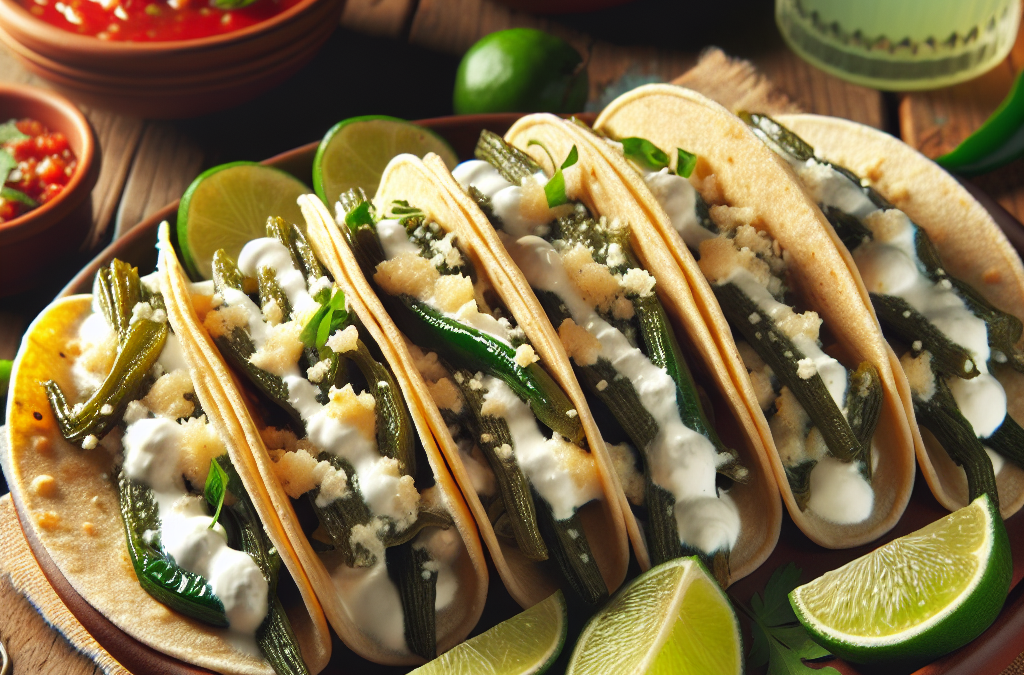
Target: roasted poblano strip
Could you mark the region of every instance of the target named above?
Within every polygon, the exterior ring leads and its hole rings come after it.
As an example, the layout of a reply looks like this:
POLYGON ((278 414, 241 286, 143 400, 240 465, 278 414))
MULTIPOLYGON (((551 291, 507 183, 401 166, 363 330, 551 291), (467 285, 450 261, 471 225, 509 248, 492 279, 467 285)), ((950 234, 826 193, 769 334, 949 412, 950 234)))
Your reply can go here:
MULTIPOLYGON (((595 331, 619 331, 618 353, 605 354, 604 349, 594 358, 574 356, 574 368, 590 399, 600 399, 637 451, 645 486, 643 506, 647 521, 645 531, 652 562, 657 564, 682 555, 699 553, 711 567, 715 551, 705 551, 681 540, 675 511, 676 495, 667 485, 657 484, 650 456, 657 446, 663 425, 646 407, 629 376, 619 372, 612 361, 627 358, 623 352, 638 349, 649 365, 668 374, 679 420, 685 428, 704 437, 713 449, 715 468, 726 487, 733 480, 746 480, 747 470, 738 463, 736 453, 722 443, 705 414, 700 397, 661 302, 651 289, 629 285, 628 279, 648 280, 653 288, 653 279, 643 270, 632 251, 629 227, 595 218, 582 203, 570 200, 560 211, 552 211, 550 222, 534 223, 530 233, 504 222, 491 196, 468 180, 468 191, 495 226, 511 238, 534 234, 551 243, 567 268, 602 266, 606 271, 601 277, 607 286, 618 278, 625 289, 614 302, 587 301, 608 328, 595 331)), ((523 186, 542 170, 527 154, 505 143, 501 137, 485 130, 481 135, 474 155, 489 164, 505 182, 514 187, 523 186)), ((594 323, 572 313, 567 302, 557 293, 538 285, 527 275, 548 317, 565 341, 584 328, 574 326, 594 323)), ((728 577, 727 562, 723 568, 723 583, 728 577)))
MULTIPOLYGON (((994 361, 1024 373, 1024 355, 1016 346, 1024 330, 1021 320, 996 308, 968 284, 948 274, 928 234, 853 172, 816 156, 812 147, 783 126, 765 115, 745 114, 741 115, 759 137, 791 164, 852 254, 863 275, 877 315, 887 337, 910 348, 904 359, 905 366, 926 357, 932 385, 915 390, 914 403, 918 422, 933 433, 953 460, 965 468, 971 499, 986 491, 996 500, 991 462, 985 455, 985 446, 1024 468, 1024 432, 1005 410, 1005 392, 989 371, 994 361), (986 414, 970 420, 963 410, 974 410, 986 408, 986 414), (1002 421, 993 425, 992 408, 1003 410, 1002 421), (975 396, 983 396, 986 404, 963 406, 975 396)), ((913 369, 920 381, 926 381, 923 365, 913 369)))
MULTIPOLYGON (((359 453, 350 461, 343 448, 317 444, 359 444, 351 435, 336 441, 313 428, 311 403, 302 401, 306 385, 312 385, 318 411, 333 405, 333 397, 348 391, 349 413, 337 408, 331 415, 351 414, 357 389, 372 397, 373 449, 382 460, 396 461, 398 474, 406 480, 416 477, 418 443, 409 411, 393 373, 358 335, 361 327, 357 317, 346 310, 344 293, 335 288, 299 228, 274 217, 267 222, 268 239, 253 242, 249 256, 257 270, 254 284, 223 251, 214 255, 214 285, 225 301, 216 311, 231 311, 231 304, 256 308, 270 332, 289 322, 300 330, 301 353, 291 356, 307 382, 290 379, 256 365, 257 341, 249 332, 249 320, 227 327, 228 316, 206 322, 217 344, 270 402, 291 415, 299 449, 313 451, 310 460, 288 460, 313 462, 316 466, 312 489, 291 497, 305 496, 319 524, 314 545, 323 553, 334 551, 348 567, 367 568, 384 563, 398 589, 405 621, 405 637, 410 650, 429 659, 435 657, 435 587, 439 569, 426 550, 414 547, 412 539, 427 528, 449 529, 454 523, 448 512, 422 503, 401 520, 375 512, 371 504, 380 503, 380 477, 360 475, 359 453), (376 503, 367 496, 365 479, 375 480, 376 503), (290 270, 282 267, 281 246, 289 254, 290 270), (288 389, 299 386, 299 395, 288 389)), ((397 488, 383 509, 408 504, 407 488, 397 488)), ((283 459, 284 450, 272 449, 275 465, 283 459)), ((292 479, 291 468, 279 469, 292 479)))
MULTIPOLYGON (((490 505, 497 532, 514 540, 523 556, 538 561, 554 558, 562 575, 585 603, 594 604, 608 593, 576 513, 558 520, 547 502, 534 489, 518 464, 514 449, 517 445, 504 416, 488 413, 483 397, 488 392, 481 382, 485 374, 505 384, 518 399, 526 403, 535 418, 582 454, 583 431, 577 412, 561 388, 535 360, 524 361, 521 349, 533 351, 508 322, 510 340, 505 340, 454 317, 408 292, 392 294, 384 290, 378 294, 395 323, 422 348, 438 353, 449 370, 468 411, 464 418, 494 475, 500 493, 490 505)), ((454 235, 445 233, 438 224, 429 222, 418 208, 403 201, 392 204, 390 226, 403 228, 406 238, 419 251, 412 256, 426 261, 443 280, 449 275, 462 284, 477 278, 472 265, 454 248, 454 235)), ((340 196, 339 213, 345 216, 339 226, 354 252, 365 276, 381 287, 381 269, 387 265, 372 206, 359 191, 351 191, 340 196)))

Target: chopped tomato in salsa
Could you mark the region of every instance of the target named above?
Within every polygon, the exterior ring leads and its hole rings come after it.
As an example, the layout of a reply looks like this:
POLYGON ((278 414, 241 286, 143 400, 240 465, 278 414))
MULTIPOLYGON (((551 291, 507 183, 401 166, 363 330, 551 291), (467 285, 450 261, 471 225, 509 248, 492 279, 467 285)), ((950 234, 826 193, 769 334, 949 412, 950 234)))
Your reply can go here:
POLYGON ((48 23, 68 31, 107 40, 140 42, 196 39, 236 31, 266 20, 297 4, 301 0, 261 0, 241 8, 224 10, 216 8, 206 0, 17 0, 29 12, 48 23))
MULTIPOLYGON (((17 129, 27 137, 5 141, 1 148, 18 163, 8 174, 4 187, 18 191, 39 205, 46 203, 58 195, 65 187, 74 173, 77 163, 77 159, 70 148, 66 137, 61 132, 50 132, 41 122, 31 119, 21 119, 14 123, 17 129)), ((34 208, 30 203, 11 197, 15 194, 6 190, 0 196, 0 222, 11 220, 34 208)))

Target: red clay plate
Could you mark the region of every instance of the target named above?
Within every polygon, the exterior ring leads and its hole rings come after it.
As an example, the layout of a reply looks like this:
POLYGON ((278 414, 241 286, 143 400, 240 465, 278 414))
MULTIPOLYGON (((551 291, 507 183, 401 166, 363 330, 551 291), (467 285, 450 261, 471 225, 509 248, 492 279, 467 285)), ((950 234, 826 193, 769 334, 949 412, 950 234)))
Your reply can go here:
MULTIPOLYGON (((916 530, 948 513, 932 496, 923 480, 917 480, 911 501, 899 523, 891 532, 869 545, 847 550, 826 550, 807 539, 786 515, 777 547, 763 566, 728 589, 730 597, 748 606, 752 594, 761 592, 774 569, 791 561, 803 570, 803 583, 840 566, 893 539, 916 530)), ((995 623, 972 643, 916 671, 912 675, 999 675, 1024 649, 1024 528, 1024 510, 1006 521, 1015 564, 1010 596, 995 623)), ((70 610, 109 652, 150 665, 159 660, 162 673, 196 673, 195 668, 156 653, 119 631, 71 589, 34 537, 28 540, 52 585, 70 610)), ((157 212, 105 249, 70 282, 61 295, 90 292, 95 271, 115 257, 134 263, 144 272, 154 268, 156 259, 155 247, 157 226, 164 219, 174 223, 178 205, 176 201, 157 212)), ((469 158, 481 129, 504 133, 521 114, 493 114, 436 118, 417 122, 446 138, 461 158, 469 158)), ((281 154, 262 162, 288 171, 310 185, 312 160, 318 143, 314 142, 281 154)), ((484 615, 474 634, 518 611, 500 584, 492 584, 484 615)), ((1024 226, 991 199, 967 186, 1000 224, 1020 254, 1024 249, 1024 226)), ((352 654, 335 639, 335 653, 325 672, 403 673, 406 669, 354 663, 352 654)), ((865 669, 836 658, 808 665, 833 667, 845 675, 877 675, 879 668, 865 669)), ((744 645, 750 645, 749 627, 744 625, 744 645)), ((585 121, 592 122, 593 115, 580 115, 585 121)))

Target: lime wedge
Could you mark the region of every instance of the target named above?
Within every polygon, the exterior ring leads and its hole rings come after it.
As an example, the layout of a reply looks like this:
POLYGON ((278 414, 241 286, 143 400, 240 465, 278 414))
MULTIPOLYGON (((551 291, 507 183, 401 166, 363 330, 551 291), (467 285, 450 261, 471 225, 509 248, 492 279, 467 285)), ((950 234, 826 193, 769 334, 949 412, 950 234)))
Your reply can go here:
POLYGON ((576 644, 566 675, 591 675, 654 674, 693 675, 742 673, 742 651, 739 625, 735 614, 725 594, 696 558, 679 558, 658 566, 641 575, 622 590, 588 623, 576 644))
POLYGON ((1007 598, 1012 572, 1012 561, 1005 527, 992 501, 985 494, 967 506, 911 534, 895 540, 794 590, 789 597, 798 618, 816 640, 835 654, 851 662, 913 664, 933 660, 970 642, 993 622, 1007 598))
POLYGON ((446 653, 413 671, 410 675, 524 675, 545 672, 559 655, 565 642, 567 627, 567 610, 562 592, 558 591, 543 601, 471 639, 458 645, 446 653))
POLYGON ((376 115, 350 118, 340 122, 328 131, 319 145, 313 164, 313 183, 316 193, 332 212, 336 201, 342 192, 359 187, 372 197, 376 191, 383 171, 394 156, 404 153, 410 153, 422 158, 429 152, 437 154, 451 170, 459 162, 456 154, 443 138, 424 128, 397 118, 376 115))
POLYGON ((183 261, 190 275, 196 279, 210 279, 212 254, 222 248, 235 259, 245 244, 252 239, 266 236, 267 217, 280 216, 290 223, 304 227, 304 220, 297 203, 298 196, 312 192, 305 184, 286 172, 252 162, 233 162, 208 169, 194 180, 181 198, 177 218, 177 238, 183 261))

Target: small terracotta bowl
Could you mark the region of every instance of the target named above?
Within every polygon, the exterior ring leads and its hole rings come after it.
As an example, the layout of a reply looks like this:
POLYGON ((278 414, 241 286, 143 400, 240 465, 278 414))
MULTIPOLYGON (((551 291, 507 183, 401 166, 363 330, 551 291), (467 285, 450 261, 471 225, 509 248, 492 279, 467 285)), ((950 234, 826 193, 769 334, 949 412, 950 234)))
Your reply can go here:
POLYGON ((92 218, 91 192, 96 182, 99 164, 92 128, 84 116, 70 101, 59 95, 36 88, 22 85, 0 84, 0 122, 13 118, 34 118, 52 130, 65 134, 78 163, 74 174, 64 189, 57 197, 15 219, 0 224, 0 297, 14 294, 26 289, 47 272, 78 251, 90 229, 92 218))
POLYGON ((0 0, 0 40, 32 71, 74 100, 140 117, 167 119, 197 116, 239 104, 279 84, 309 61, 337 27, 344 0, 304 0, 267 20, 234 32, 199 39, 157 42, 117 42, 74 33, 49 24, 32 15, 15 0, 0 0))

